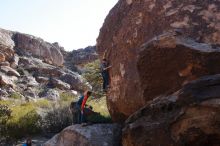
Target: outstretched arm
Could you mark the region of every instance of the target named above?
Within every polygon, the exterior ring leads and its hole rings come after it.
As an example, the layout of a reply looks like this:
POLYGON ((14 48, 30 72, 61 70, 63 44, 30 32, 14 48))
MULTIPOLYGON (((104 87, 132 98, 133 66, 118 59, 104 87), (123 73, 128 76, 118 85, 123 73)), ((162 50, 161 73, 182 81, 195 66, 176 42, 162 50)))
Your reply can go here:
POLYGON ((109 66, 105 68, 102 70, 107 70, 113 66, 109 66))

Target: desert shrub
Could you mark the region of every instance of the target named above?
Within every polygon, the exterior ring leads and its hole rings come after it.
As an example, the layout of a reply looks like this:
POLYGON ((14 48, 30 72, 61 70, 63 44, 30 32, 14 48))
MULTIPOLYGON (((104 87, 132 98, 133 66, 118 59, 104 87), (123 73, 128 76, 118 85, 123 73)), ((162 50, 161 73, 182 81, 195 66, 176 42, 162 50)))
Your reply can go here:
POLYGON ((6 140, 7 136, 7 131, 6 124, 11 115, 11 111, 7 105, 0 104, 0 136, 1 134, 0 139, 0 145, 3 145, 3 142, 6 140))
POLYGON ((6 105, 0 104, 0 130, 1 136, 3 134, 4 136, 3 132, 4 133, 6 129, 5 130, 5 126, 7 122, 11 115, 11 111, 12 112, 8 106, 6 105))
POLYGON ((56 107, 52 108, 52 110, 46 112, 46 115, 43 117, 42 122, 42 129, 47 133, 55 133, 59 132, 65 128, 66 127, 70 125, 71 125, 72 121, 71 114, 69 111, 69 107, 67 106, 63 107, 56 107))
POLYGON ((23 137, 27 135, 31 135, 40 133, 41 130, 40 125, 40 121, 41 117, 37 114, 37 112, 33 110, 33 111, 28 112, 27 114, 22 117, 17 121, 11 121, 8 123, 7 124, 7 135, 11 136, 9 137, 11 138, 18 139, 23 137))
POLYGON ((12 111, 11 116, 7 122, 6 124, 7 130, 7 135, 11 136, 9 137, 15 139, 21 138, 27 135, 36 134, 40 132, 41 131, 40 124, 41 119, 40 115, 36 112, 36 110, 33 105, 28 103, 29 104, 24 104, 20 106, 18 106, 12 107, 12 111))

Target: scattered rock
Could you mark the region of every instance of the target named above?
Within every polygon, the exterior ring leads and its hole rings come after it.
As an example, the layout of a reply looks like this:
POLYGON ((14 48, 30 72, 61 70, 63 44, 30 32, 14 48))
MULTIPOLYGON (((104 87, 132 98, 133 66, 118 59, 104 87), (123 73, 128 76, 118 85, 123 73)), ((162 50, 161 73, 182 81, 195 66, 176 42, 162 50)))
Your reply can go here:
POLYGON ((13 81, 17 80, 17 77, 10 77, 1 73, 0 74, 0 85, 3 86, 9 86, 13 88, 15 88, 15 85, 13 81))
POLYGON ((38 97, 45 98, 51 100, 56 101, 60 99, 60 95, 58 91, 54 89, 47 89, 38 95, 40 96, 38 97))
POLYGON ((60 80, 53 78, 51 82, 52 82, 52 83, 55 87, 60 89, 63 90, 70 90, 71 86, 70 88, 70 85, 60 80))
POLYGON ((19 56, 15 54, 13 58, 10 60, 11 68, 17 69, 16 68, 18 67, 19 57, 19 56))
POLYGON ((35 79, 34 77, 30 75, 30 76, 25 75, 23 76, 20 78, 19 78, 18 82, 19 84, 23 84, 27 86, 25 87, 37 87, 39 84, 35 79))
POLYGON ((36 81, 39 83, 43 84, 47 84, 49 82, 49 78, 45 77, 38 76, 37 78, 36 76, 36 81))
POLYGON ((71 89, 79 91, 83 91, 84 90, 89 89, 89 86, 85 84, 85 83, 80 75, 73 73, 72 74, 68 73, 63 75, 59 78, 64 82, 67 83, 71 86, 71 89))
POLYGON ((80 146, 119 146, 120 144, 121 131, 119 126, 115 124, 97 124, 84 127, 81 127, 83 126, 77 124, 77 125, 70 126, 66 128, 60 133, 55 136, 50 140, 45 143, 44 146, 69 146, 73 145, 80 146))
POLYGON ((0 98, 2 101, 2 98, 8 97, 9 94, 8 93, 5 89, 1 89, 0 87, 0 98))
POLYGON ((10 66, 10 63, 7 61, 3 61, 5 62, 1 62, 0 65, 1 66, 10 66))
POLYGON ((13 76, 20 77, 20 74, 15 70, 8 66, 2 66, 1 65, 0 70, 10 76, 13 76))
POLYGON ((23 93, 24 94, 26 98, 31 99, 36 99, 38 97, 35 92, 32 88, 29 87, 25 89, 23 93))
POLYGON ((5 60, 5 55, 4 54, 0 52, 0 62, 4 62, 6 59, 5 60))

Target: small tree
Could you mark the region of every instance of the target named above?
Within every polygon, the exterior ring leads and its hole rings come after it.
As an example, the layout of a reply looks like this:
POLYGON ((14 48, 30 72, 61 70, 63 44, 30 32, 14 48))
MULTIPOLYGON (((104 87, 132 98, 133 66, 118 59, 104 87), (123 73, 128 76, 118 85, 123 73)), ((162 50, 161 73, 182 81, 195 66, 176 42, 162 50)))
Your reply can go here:
POLYGON ((11 115, 11 112, 13 111, 10 110, 8 106, 4 105, 1 105, 0 103, 0 135, 1 135, 0 139, 0 143, 1 145, 1 140, 4 139, 7 135, 7 131, 6 124, 8 120, 11 115))
POLYGON ((101 95, 102 83, 102 78, 100 68, 100 61, 98 60, 96 60, 92 62, 85 65, 85 72, 82 74, 85 79, 90 83, 93 89, 93 91, 100 95, 101 95))

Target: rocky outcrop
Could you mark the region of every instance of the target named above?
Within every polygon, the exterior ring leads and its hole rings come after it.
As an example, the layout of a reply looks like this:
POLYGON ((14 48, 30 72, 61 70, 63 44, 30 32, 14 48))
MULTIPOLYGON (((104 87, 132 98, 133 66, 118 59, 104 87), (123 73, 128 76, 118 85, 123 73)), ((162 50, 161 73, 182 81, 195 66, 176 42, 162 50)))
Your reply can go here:
POLYGON ((71 89, 78 91, 84 92, 83 91, 91 89, 90 85, 87 83, 86 83, 84 79, 77 74, 75 73, 66 73, 68 74, 64 74, 60 77, 60 81, 61 80, 66 83, 68 83, 71 87, 71 89))
POLYGON ((48 92, 43 97, 53 100, 59 100, 59 91, 67 91, 76 90, 82 92, 86 89, 90 88, 81 76, 77 73, 67 69, 63 66, 64 60, 62 52, 65 52, 63 47, 60 47, 58 43, 49 43, 40 38, 34 36, 6 30, 0 29, 0 87, 5 89, 8 94, 4 94, 4 99, 10 98, 10 94, 8 89, 12 88, 15 92, 25 96, 24 99, 29 100, 41 97, 42 88, 48 92), (48 86, 50 80, 53 86, 48 86), (52 88, 58 88, 58 91, 54 91, 52 88))
POLYGON ((70 90, 71 89, 70 85, 58 79, 52 79, 51 81, 53 85, 54 86, 62 90, 70 90))
POLYGON ((19 57, 19 56, 15 54, 11 60, 10 61, 10 66, 15 69, 18 67, 18 63, 20 58, 19 57))
MULTIPOLYGON (((184 43, 190 46, 181 45, 181 50, 174 40, 173 47, 166 47, 166 40, 159 49, 160 52, 153 51, 154 47, 145 47, 145 51, 149 52, 150 58, 155 60, 149 61, 154 64, 141 64, 141 60, 138 60, 138 55, 143 53, 141 50, 143 44, 149 41, 153 38, 166 32, 175 30, 179 34, 183 34, 186 38, 190 38, 196 42, 212 44, 212 51, 220 45, 220 26, 219 16, 220 2, 218 1, 213 1, 205 0, 202 2, 198 0, 192 1, 186 1, 182 0, 176 1, 165 0, 161 1, 120 0, 110 12, 106 19, 104 24, 100 31, 97 41, 97 49, 102 58, 104 53, 110 63, 114 67, 110 70, 111 82, 111 87, 109 91, 107 100, 109 109, 114 121, 123 121, 131 114, 147 103, 147 101, 154 98, 160 94, 171 93, 180 88, 184 81, 191 80, 203 75, 218 73, 217 65, 211 64, 215 60, 219 62, 217 55, 213 55, 218 52, 218 48, 215 53, 207 51, 203 51, 204 45, 193 46, 195 43, 190 44, 190 42, 184 43), (144 67, 151 69, 147 75, 144 75, 146 69, 142 70, 144 67), (190 70, 186 76, 180 72, 188 70, 190 70), (171 83, 171 84, 164 88, 164 82, 171 83), (161 89, 155 88, 161 83, 162 85, 161 89), (160 63, 164 65, 158 65, 156 62, 160 63), (148 84, 147 83, 151 83, 154 82, 154 85, 148 84), (163 61, 167 62, 169 64, 164 64, 163 61), (171 53, 172 49, 176 53, 171 53), (170 68, 172 64, 175 68, 170 68), (176 84, 174 79, 178 79, 176 84), (149 82, 145 81, 147 77, 149 82), (148 96, 144 96, 149 93, 151 93, 148 96), (179 51, 184 54, 180 55, 179 51), (139 72, 138 69, 138 61, 139 63, 139 72), (162 74, 163 79, 159 76, 162 74), (164 78, 165 74, 168 78, 164 78), (210 69, 213 71, 208 71, 210 69)), ((160 44, 158 40, 154 42, 160 44)), ((145 59, 149 60, 147 55, 145 59)), ((172 41, 167 44, 172 44, 172 41)))
POLYGON ((15 86, 14 81, 17 81, 17 77, 14 76, 10 77, 0 72, 0 84, 1 88, 3 86, 8 86, 14 88, 15 86))
POLYGON ((43 60, 47 63, 50 64, 58 66, 62 66, 64 62, 63 56, 60 49, 59 45, 53 44, 46 42, 40 38, 35 37, 30 35, 19 33, 15 33, 14 36, 14 40, 16 45, 15 48, 18 54, 26 55, 30 56, 34 56, 43 60))
POLYGON ((20 75, 17 71, 8 66, 1 66, 0 68, 0 72, 1 71, 10 76, 14 76, 19 77, 20 75))
POLYGON ((0 62, 3 62, 4 61, 12 58, 14 53, 13 46, 14 48, 14 41, 12 39, 12 34, 11 32, 6 30, 0 29, 0 62))
POLYGON ((71 70, 76 71, 81 73, 82 71, 83 73, 83 66, 88 63, 96 60, 97 58, 98 60, 98 54, 96 52, 96 46, 89 46, 83 49, 74 50, 70 52, 62 51, 62 54, 63 52, 65 62, 64 63, 65 67, 66 67, 71 70))
POLYGON ((82 90, 87 89, 91 88, 87 85, 86 84, 83 78, 77 73, 76 73, 64 68, 60 68, 55 66, 44 63, 42 60, 31 57, 20 57, 19 64, 19 66, 26 70, 30 73, 35 77, 37 81, 43 84, 47 84, 49 82, 49 78, 51 79, 51 83, 50 83, 52 87, 56 88, 56 87, 63 90, 67 90, 71 89, 79 91, 84 91, 82 90))
POLYGON ((98 124, 94 125, 83 127, 80 125, 75 125, 65 128, 62 132, 55 136, 50 140, 45 143, 44 146, 73 146, 71 145, 78 146, 119 146, 120 144, 120 139, 121 135, 120 126, 113 124, 98 124))
POLYGON ((193 81, 186 85, 180 90, 171 95, 167 96, 161 96, 156 98, 131 116, 129 118, 126 122, 125 126, 123 130, 123 145, 126 146, 153 146, 162 145, 166 146, 170 145, 177 146, 215 146, 219 145, 220 139, 220 128, 219 126, 220 118, 219 114, 220 110, 220 75, 214 75, 212 76, 207 76, 197 80, 193 81))

